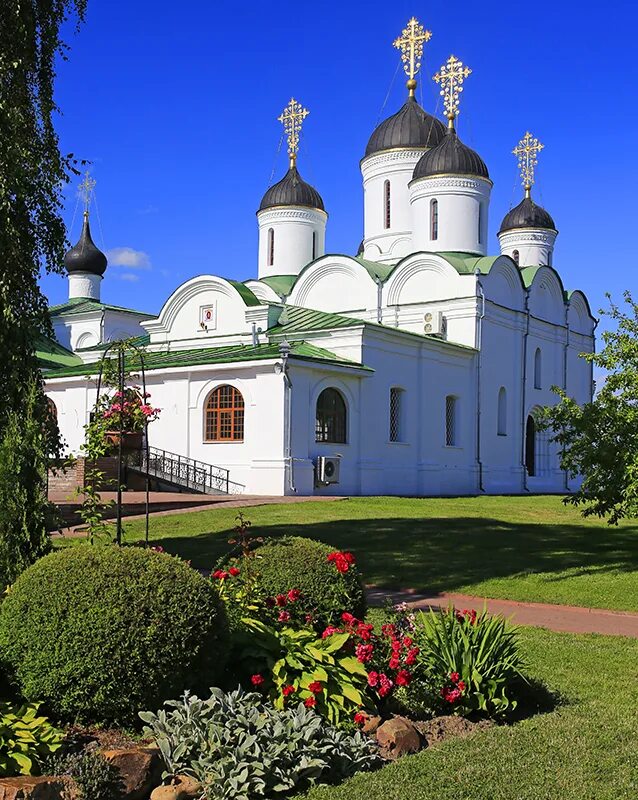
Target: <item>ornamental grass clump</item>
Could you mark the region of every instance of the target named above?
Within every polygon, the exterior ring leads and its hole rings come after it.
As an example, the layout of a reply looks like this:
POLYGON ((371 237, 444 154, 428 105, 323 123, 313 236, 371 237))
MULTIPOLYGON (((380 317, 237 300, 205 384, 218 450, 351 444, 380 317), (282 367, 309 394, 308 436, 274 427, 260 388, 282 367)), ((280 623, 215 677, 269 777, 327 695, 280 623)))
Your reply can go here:
POLYGON ((418 649, 413 668, 413 682, 400 693, 400 700, 413 711, 468 715, 479 713, 493 717, 498 717, 515 708, 514 687, 522 678, 525 665, 519 644, 518 629, 512 626, 502 616, 490 616, 485 609, 479 613, 473 609, 457 610, 451 607, 445 610, 422 612, 410 616, 413 628, 410 637, 418 649))
POLYGON ((56 718, 89 723, 130 723, 137 719, 138 710, 176 696, 187 689, 196 690, 221 676, 227 653, 227 629, 223 606, 210 582, 176 557, 135 547, 91 546, 84 544, 49 554, 25 571, 17 580, 0 608, 0 656, 25 699, 42 701, 56 718))
POLYGON ((185 694, 179 701, 169 701, 159 713, 144 712, 139 715, 147 726, 143 732, 154 737, 167 767, 166 779, 178 774, 191 775, 203 784, 207 800, 244 800, 248 798, 277 798, 300 792, 315 784, 336 784, 360 771, 373 769, 381 764, 375 744, 359 732, 351 734, 335 729, 312 710, 300 704, 279 711, 258 695, 238 689, 227 694, 219 689, 211 689, 211 696, 205 700, 185 694))

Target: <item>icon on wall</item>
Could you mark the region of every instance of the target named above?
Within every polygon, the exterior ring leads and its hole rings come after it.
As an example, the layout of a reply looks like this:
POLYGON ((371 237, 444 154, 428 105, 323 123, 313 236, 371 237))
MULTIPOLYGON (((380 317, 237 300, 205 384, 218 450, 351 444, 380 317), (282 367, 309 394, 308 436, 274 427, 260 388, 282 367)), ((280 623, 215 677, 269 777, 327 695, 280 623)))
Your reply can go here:
POLYGON ((214 304, 200 307, 200 330, 214 330, 217 326, 217 322, 216 305, 214 304))

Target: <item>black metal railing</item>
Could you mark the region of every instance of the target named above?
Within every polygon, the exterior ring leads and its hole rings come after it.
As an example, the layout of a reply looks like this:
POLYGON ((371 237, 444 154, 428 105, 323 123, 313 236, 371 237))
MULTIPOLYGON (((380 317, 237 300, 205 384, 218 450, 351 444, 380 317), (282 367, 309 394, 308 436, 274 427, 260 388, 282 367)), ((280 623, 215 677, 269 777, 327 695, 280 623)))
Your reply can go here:
POLYGON ((135 454, 135 458, 129 462, 129 466, 138 469, 142 472, 156 478, 193 491, 205 493, 231 493, 231 484, 229 470, 164 450, 148 446, 148 455, 144 450, 135 454))

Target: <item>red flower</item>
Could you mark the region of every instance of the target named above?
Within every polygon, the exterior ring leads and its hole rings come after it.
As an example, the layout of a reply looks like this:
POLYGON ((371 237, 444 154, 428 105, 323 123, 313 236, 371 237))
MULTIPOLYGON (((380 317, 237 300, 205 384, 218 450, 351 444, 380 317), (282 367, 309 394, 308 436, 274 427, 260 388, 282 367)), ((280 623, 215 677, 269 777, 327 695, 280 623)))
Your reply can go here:
POLYGON ((235 577, 239 575, 240 573, 240 569, 236 567, 231 567, 228 571, 230 575, 230 576, 235 577))
POLYGON ((335 633, 341 632, 340 629, 336 628, 332 626, 328 626, 323 632, 322 635, 322 639, 326 639, 327 638, 335 633))
POLYGON ((360 663, 366 663, 372 658, 374 649, 372 644, 358 644, 355 649, 355 653, 357 658, 360 663))
POLYGON ((357 624, 358 620, 349 612, 343 612, 341 616, 342 621, 347 625, 351 626, 357 624))
POLYGON ((280 594, 276 596, 275 601, 277 606, 282 607, 286 605, 287 605, 288 600, 285 594, 280 594))
POLYGON ((394 654, 398 654, 401 651, 402 647, 400 640, 397 639, 393 639, 391 643, 391 648, 394 654))
POLYGON ((311 613, 307 613, 305 616, 305 621, 307 624, 311 624, 313 621, 313 616, 311 613))
POLYGON ((394 656, 390 659, 390 660, 388 665, 390 669, 395 670, 399 667, 400 663, 400 659, 398 657, 394 656))
POLYGON ((218 569, 211 575, 215 579, 224 580, 229 577, 229 573, 225 571, 218 569))
POLYGON ((460 676, 458 672, 451 672, 449 676, 451 681, 455 684, 459 682, 460 676))
POLYGON ((368 674, 368 685, 373 688, 377 686, 379 681, 379 674, 375 671, 370 671, 368 674))
POLYGON ((315 681, 311 682, 308 686, 308 690, 312 692, 314 694, 319 694, 323 691, 323 687, 320 681, 315 681))
POLYGON ((460 692, 463 692, 465 690, 466 686, 465 682, 461 680, 461 681, 458 682, 457 687, 458 688, 460 692))
POLYGON ((365 713, 361 712, 355 712, 353 719, 355 725, 363 725, 367 721, 368 717, 365 713))
POLYGON ((309 708, 313 708, 315 707, 317 702, 316 698, 313 696, 312 697, 308 697, 304 702, 305 707, 309 708))
POLYGON ((413 639, 409 636, 405 636, 403 639, 403 645, 407 648, 411 647, 413 643, 413 639))
POLYGON ((359 623, 357 629, 357 634, 361 639, 365 641, 370 641, 374 627, 372 624, 359 623))
POLYGON ((355 562, 354 556, 348 552, 343 553, 336 551, 327 555, 327 560, 334 563, 336 568, 340 573, 344 573, 348 571, 350 566, 354 564, 355 562))
POLYGON ((409 666, 414 664, 416 660, 416 656, 417 656, 420 648, 416 647, 409 650, 405 659, 405 664, 409 666))
POLYGON ((387 623, 382 625, 381 630, 382 634, 387 637, 395 637, 395 628, 394 624, 387 623))
POLYGON ((388 695, 392 690, 393 686, 393 682, 383 673, 379 675, 379 686, 377 690, 380 697, 384 697, 388 695))
POLYGON ((452 704, 456 702, 461 696, 461 691, 457 688, 443 687, 440 692, 443 699, 452 704))
POLYGON ((280 622, 285 622, 289 621, 291 617, 290 613, 284 610, 283 610, 279 613, 278 620, 280 622))
POLYGON ((253 674, 250 679, 253 686, 257 688, 258 687, 262 686, 264 684, 265 680, 263 676, 259 674, 253 674))
POLYGON ((395 679, 396 685, 401 686, 409 686, 411 680, 411 676, 409 672, 405 670, 400 670, 397 674, 395 679))
POLYGON ((283 686, 281 691, 283 696, 286 697, 296 692, 296 687, 292 685, 287 685, 283 686))
POLYGON ((287 597, 290 602, 294 602, 300 599, 301 595, 301 592, 297 589, 292 589, 287 592, 287 597))

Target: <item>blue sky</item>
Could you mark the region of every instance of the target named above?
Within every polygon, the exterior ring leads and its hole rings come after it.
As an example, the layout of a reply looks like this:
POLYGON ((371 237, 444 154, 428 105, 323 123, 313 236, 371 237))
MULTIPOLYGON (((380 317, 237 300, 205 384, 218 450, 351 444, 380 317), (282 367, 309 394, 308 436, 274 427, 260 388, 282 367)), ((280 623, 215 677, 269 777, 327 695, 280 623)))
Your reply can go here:
MULTIPOLYGON (((427 110, 434 113, 439 95, 430 77, 452 52, 473 69, 462 98, 459 134, 487 162, 494 184, 490 213, 490 253, 498 252, 496 232, 503 216, 522 196, 512 149, 528 128, 544 142, 534 196, 553 216, 560 231, 554 260, 567 288, 583 288, 596 312, 608 291, 618 298, 625 287, 638 292, 635 255, 638 121, 634 38, 638 13, 631 2, 539 2, 525 5, 490 1, 445 3, 393 2, 228 2, 217 0, 89 0, 87 22, 76 35, 69 29, 70 59, 58 65, 57 98, 63 113, 57 124, 63 151, 91 160, 99 214, 91 215, 95 242, 126 264, 109 266, 102 287, 102 300, 156 313, 169 294, 188 277, 209 272, 241 280, 256 276, 256 208, 269 183, 282 177, 288 164, 277 117, 292 94, 309 108, 298 163, 303 177, 319 189, 329 213, 327 252, 355 253, 362 235, 362 193, 359 161, 375 124, 401 107, 406 94, 398 53, 390 44, 414 14, 434 33, 427 47, 417 95, 427 110)), ((76 242, 82 217, 76 208, 76 184, 67 189, 66 219, 71 241, 76 242)), ((66 278, 47 275, 42 285, 52 304, 67 299, 66 278)))

